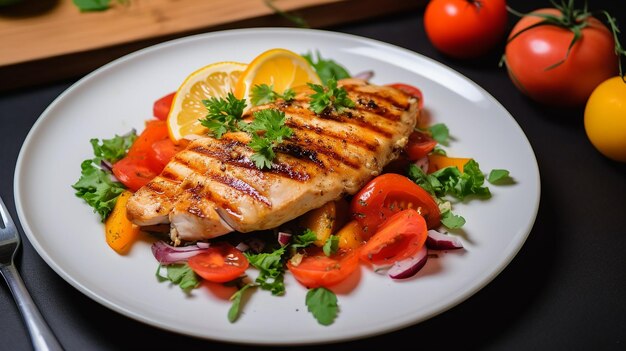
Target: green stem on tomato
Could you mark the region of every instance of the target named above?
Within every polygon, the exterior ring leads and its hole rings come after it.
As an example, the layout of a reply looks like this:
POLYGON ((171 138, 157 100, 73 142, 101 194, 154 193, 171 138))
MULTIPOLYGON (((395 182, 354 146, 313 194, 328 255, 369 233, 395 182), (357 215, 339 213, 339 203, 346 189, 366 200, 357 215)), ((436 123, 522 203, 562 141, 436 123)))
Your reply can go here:
MULTIPOLYGON (((560 65, 566 61, 573 47, 582 37, 582 30, 588 26, 587 19, 595 15, 602 15, 605 17, 613 36, 615 44, 615 52, 618 58, 619 75, 626 82, 622 68, 622 56, 626 56, 626 51, 622 46, 619 40, 618 34, 620 31, 616 19, 604 10, 592 12, 588 10, 588 6, 586 0, 582 10, 575 8, 575 0, 561 0, 560 4, 550 0, 554 7, 561 12, 560 16, 550 14, 538 13, 521 13, 507 6, 507 11, 518 17, 531 16, 542 18, 542 20, 535 24, 525 28, 516 33, 507 40, 507 44, 524 32, 537 27, 545 25, 550 25, 562 28, 571 31, 574 35, 564 58, 563 59, 548 67, 544 70, 550 70, 560 65)), ((504 63, 501 59, 500 66, 504 63)))

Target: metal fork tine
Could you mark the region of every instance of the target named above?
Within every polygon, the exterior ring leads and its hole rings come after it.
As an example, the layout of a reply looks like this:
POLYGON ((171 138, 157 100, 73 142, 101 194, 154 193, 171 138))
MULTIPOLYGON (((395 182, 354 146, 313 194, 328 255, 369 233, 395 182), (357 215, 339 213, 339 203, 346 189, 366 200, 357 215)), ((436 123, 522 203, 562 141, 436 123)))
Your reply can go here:
POLYGON ((8 213, 8 210, 5 205, 1 197, 0 199, 0 216, 2 219, 1 228, 4 229, 8 229, 15 228, 15 225, 11 217, 8 213))

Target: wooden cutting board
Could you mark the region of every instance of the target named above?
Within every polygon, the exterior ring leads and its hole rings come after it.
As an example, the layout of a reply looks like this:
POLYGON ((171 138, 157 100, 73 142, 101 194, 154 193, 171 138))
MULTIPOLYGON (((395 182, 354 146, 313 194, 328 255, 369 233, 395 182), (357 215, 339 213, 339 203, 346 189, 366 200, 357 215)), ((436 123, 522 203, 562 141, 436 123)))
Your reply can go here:
MULTIPOLYGON (((111 0, 111 8, 100 12, 80 12, 71 0, 23 0, 18 4, 0 8, 0 92, 66 78, 79 76, 125 54, 162 41, 193 34, 223 29, 268 26, 297 26, 293 22, 280 15, 268 5, 266 0, 127 0, 126 4, 111 0)), ((309 0, 274 0, 270 3, 276 8, 304 19, 310 27, 317 28, 417 9, 425 4, 425 0, 309 0)))

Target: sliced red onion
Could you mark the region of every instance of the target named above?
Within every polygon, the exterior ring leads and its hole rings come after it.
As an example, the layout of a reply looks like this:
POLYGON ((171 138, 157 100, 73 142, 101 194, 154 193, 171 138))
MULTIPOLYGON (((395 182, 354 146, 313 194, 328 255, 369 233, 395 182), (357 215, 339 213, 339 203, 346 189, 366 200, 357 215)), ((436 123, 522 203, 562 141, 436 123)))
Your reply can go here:
POLYGON ((100 168, 103 170, 110 172, 112 172, 112 169, 113 165, 109 162, 106 160, 102 159, 100 162, 100 168))
POLYGON ((243 252, 247 251, 249 249, 249 245, 242 241, 243 242, 238 243, 235 248, 240 251, 243 252))
POLYGON ((202 249, 210 247, 210 243, 208 242, 203 242, 199 241, 195 243, 198 248, 202 248, 202 249))
POLYGON ((460 249, 464 247, 460 239, 457 237, 439 232, 435 230, 429 230, 426 242, 426 246, 431 249, 440 250, 449 250, 460 249))
POLYGON ((426 264, 428 257, 428 251, 425 244, 418 253, 413 256, 403 260, 395 262, 393 266, 389 269, 388 274, 392 279, 404 279, 409 278, 413 276, 426 264))
POLYGON ((289 244, 291 240, 292 235, 291 233, 283 232, 278 232, 278 237, 277 239, 279 243, 281 246, 285 246, 289 244))
POLYGON ((429 165, 429 161, 427 156, 425 156, 413 162, 418 167, 425 173, 429 172, 428 171, 429 165))
POLYGON ((375 273, 383 275, 388 273, 388 270, 393 266, 392 264, 380 265, 373 264, 372 267, 372 268, 375 273))
POLYGON ((162 241, 157 241, 151 245, 152 252, 157 261, 162 264, 169 264, 183 262, 189 258, 207 250, 208 246, 202 248, 197 245, 195 245, 176 247, 172 246, 162 241))
POLYGON ((371 70, 367 70, 369 71, 364 71, 357 74, 352 77, 358 79, 364 79, 362 80, 368 81, 374 76, 374 72, 371 70))

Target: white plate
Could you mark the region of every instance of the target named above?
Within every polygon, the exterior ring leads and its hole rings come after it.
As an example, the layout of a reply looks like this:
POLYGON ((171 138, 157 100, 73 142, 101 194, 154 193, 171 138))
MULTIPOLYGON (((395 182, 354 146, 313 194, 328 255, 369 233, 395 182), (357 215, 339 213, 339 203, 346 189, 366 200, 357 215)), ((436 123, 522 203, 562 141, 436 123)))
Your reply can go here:
POLYGON ((20 152, 15 175, 15 197, 18 214, 27 237, 41 256, 61 277, 90 298, 124 315, 157 327, 197 337, 239 343, 286 345, 342 341, 389 332, 418 323, 457 305, 487 284, 509 263, 524 243, 534 223, 540 199, 539 172, 533 151, 523 132, 509 113, 487 92, 463 76, 440 64, 413 52, 387 44, 359 37, 316 30, 269 29, 233 30, 194 36, 157 45, 123 57, 89 74, 58 97, 43 113, 30 132, 20 152), (87 204, 76 197, 71 186, 79 178, 81 161, 93 157, 89 138, 106 138, 125 133, 132 128, 142 129, 143 122, 152 117, 152 102, 175 89, 190 72, 209 63, 227 60, 246 62, 271 47, 284 47, 299 53, 319 50, 322 56, 343 63, 352 74, 374 69, 373 83, 405 82, 423 89, 426 107, 434 122, 446 123, 455 139, 447 150, 450 155, 474 157, 485 173, 495 168, 508 169, 517 183, 511 186, 490 186, 494 197, 487 201, 476 200, 454 205, 455 211, 466 218, 464 252, 447 252, 430 261, 416 278, 398 282, 363 268, 352 289, 340 289, 338 296, 341 311, 333 325, 319 326, 304 304, 306 291, 289 276, 286 280, 287 294, 281 297, 272 296, 266 291, 255 291, 244 306, 244 313, 235 324, 229 323, 226 316, 230 305, 225 296, 203 287, 186 296, 178 287, 156 281, 155 274, 157 265, 147 242, 139 242, 126 257, 115 253, 105 244, 103 226, 87 204))

